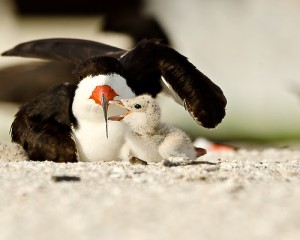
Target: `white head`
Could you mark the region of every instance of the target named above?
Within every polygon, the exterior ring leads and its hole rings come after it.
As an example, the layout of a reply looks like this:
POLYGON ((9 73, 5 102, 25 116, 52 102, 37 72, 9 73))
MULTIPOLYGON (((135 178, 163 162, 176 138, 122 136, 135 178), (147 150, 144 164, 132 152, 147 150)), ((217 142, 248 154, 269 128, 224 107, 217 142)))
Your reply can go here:
POLYGON ((116 59, 108 57, 99 57, 90 59, 79 66, 76 73, 81 79, 75 92, 74 99, 72 105, 73 114, 77 119, 80 126, 80 120, 84 120, 102 122, 107 121, 107 111, 114 109, 108 109, 109 103, 110 100, 124 98, 130 98, 136 96, 130 88, 129 88, 123 75, 123 67, 120 62, 116 59))
POLYGON ((124 98, 130 98, 135 96, 131 89, 127 86, 126 81, 123 77, 117 74, 113 73, 113 74, 93 76, 88 76, 79 83, 75 93, 72 108, 74 116, 78 119, 87 119, 101 121, 104 115, 104 110, 109 110, 108 114, 116 107, 112 105, 112 109, 108 109, 108 104, 110 100, 124 98), (103 102, 103 97, 104 95, 105 102, 103 102))
POLYGON ((157 126, 160 122, 161 113, 159 106, 153 98, 149 95, 141 95, 135 98, 127 99, 122 99, 119 101, 112 101, 110 102, 128 110, 125 114, 116 116, 109 117, 109 120, 116 120, 120 121, 121 120, 129 126, 133 130, 137 132, 144 131, 150 131, 157 126))

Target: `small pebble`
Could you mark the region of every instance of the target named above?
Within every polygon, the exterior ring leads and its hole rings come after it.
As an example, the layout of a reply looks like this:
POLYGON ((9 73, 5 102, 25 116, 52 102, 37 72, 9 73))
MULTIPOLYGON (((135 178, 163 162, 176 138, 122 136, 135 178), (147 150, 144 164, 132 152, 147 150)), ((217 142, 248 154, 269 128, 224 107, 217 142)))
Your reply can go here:
POLYGON ((70 181, 79 181, 81 180, 80 177, 74 176, 70 176, 65 175, 61 176, 52 176, 52 180, 55 182, 70 181))
POLYGON ((170 161, 171 160, 163 160, 162 164, 164 165, 162 166, 169 167, 177 166, 179 165, 175 163, 170 161))

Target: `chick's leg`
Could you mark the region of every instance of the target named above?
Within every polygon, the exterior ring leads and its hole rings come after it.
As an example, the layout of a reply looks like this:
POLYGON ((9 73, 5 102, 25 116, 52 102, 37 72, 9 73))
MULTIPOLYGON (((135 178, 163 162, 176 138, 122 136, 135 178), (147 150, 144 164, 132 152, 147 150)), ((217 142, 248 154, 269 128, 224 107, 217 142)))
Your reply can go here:
POLYGON ((131 150, 129 145, 126 143, 122 146, 121 150, 120 155, 121 160, 129 161, 132 164, 138 164, 147 165, 147 162, 136 157, 131 150))

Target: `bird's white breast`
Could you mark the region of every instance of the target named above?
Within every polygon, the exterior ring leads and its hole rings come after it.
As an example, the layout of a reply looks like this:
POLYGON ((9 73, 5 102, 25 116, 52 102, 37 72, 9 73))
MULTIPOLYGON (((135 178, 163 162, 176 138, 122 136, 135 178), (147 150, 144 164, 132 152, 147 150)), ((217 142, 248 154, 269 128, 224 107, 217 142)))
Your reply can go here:
POLYGON ((163 140, 164 137, 160 135, 156 135, 150 136, 143 135, 139 136, 135 135, 127 129, 126 134, 126 142, 133 152, 135 156, 145 161, 150 162, 158 162, 162 160, 162 158, 158 151, 159 147, 159 145, 163 140))
POLYGON ((117 160, 119 153, 120 149, 124 142, 124 125, 119 122, 108 121, 108 139, 106 136, 105 122, 101 121, 81 121, 79 128, 73 131, 74 140, 76 141, 77 149, 78 147, 79 159, 81 161, 88 161, 92 162, 117 160))

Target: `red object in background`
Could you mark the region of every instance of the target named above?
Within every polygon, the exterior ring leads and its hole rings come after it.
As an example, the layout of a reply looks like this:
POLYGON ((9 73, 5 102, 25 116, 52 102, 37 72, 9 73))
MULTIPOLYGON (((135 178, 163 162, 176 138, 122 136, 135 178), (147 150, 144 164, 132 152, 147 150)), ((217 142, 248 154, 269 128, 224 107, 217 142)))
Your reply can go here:
POLYGON ((209 151, 232 151, 236 150, 236 148, 228 145, 218 144, 216 143, 214 143, 206 149, 209 151))
POLYGON ((212 151, 234 151, 238 148, 230 145, 219 143, 212 142, 205 138, 197 138, 193 143, 194 146, 198 157, 206 154, 207 152, 212 151))

